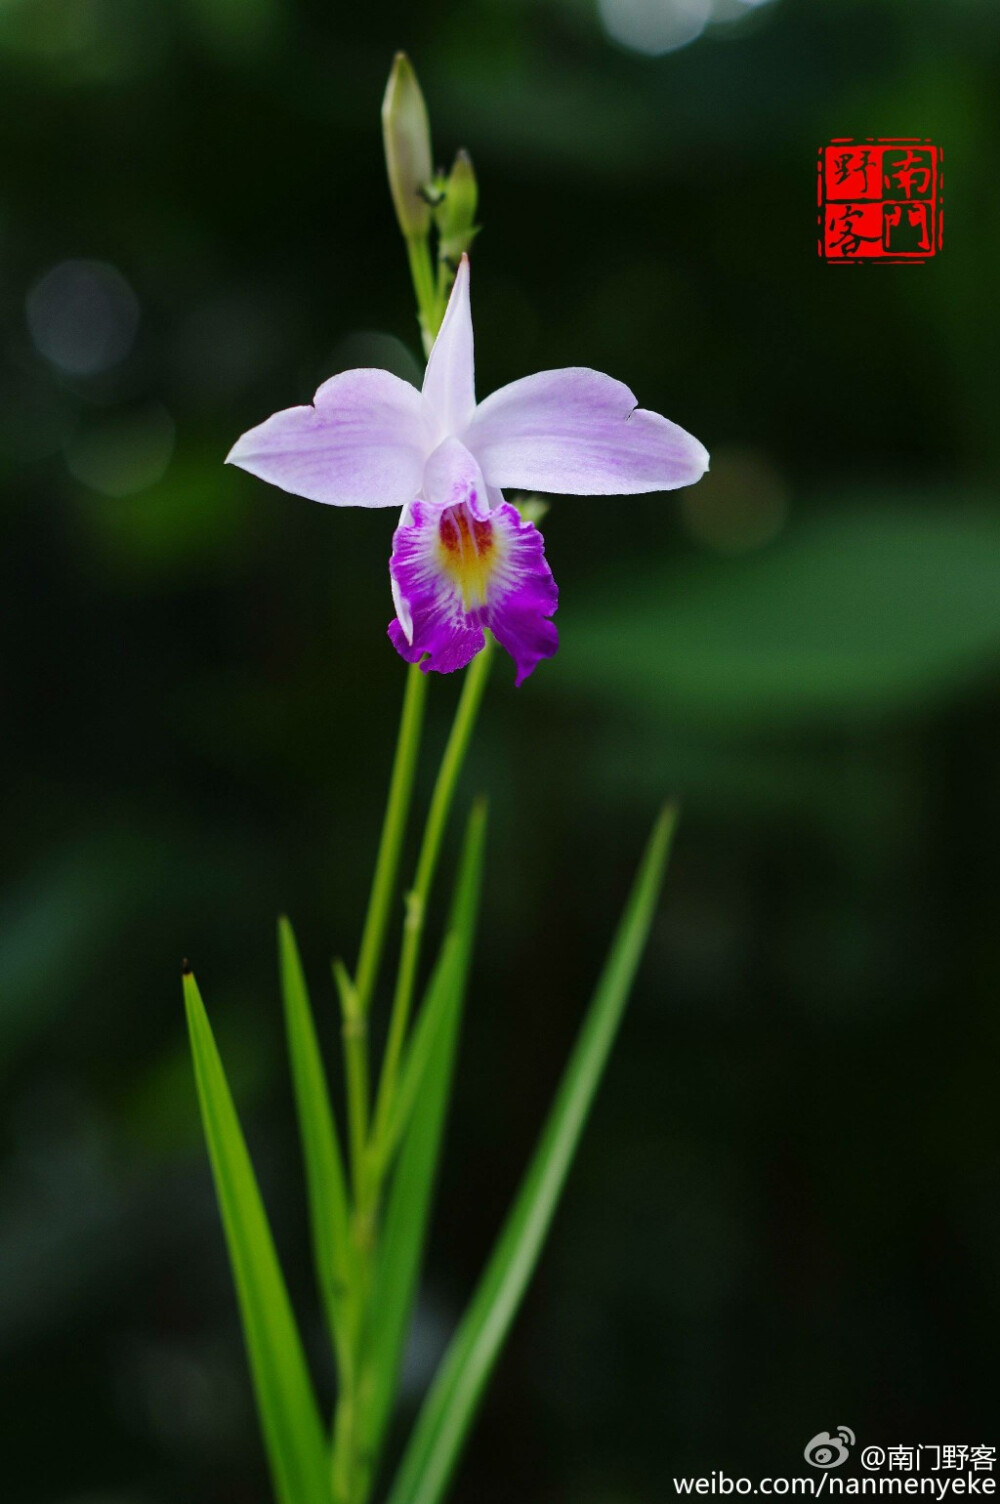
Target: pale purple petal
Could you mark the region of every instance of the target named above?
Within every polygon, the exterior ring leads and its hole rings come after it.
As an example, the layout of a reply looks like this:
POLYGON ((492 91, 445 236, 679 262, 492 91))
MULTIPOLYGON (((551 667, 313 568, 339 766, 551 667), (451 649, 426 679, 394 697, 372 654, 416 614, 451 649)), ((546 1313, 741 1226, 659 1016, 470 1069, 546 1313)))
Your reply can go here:
POLYGON ((634 395, 625 384, 585 367, 541 372, 501 388, 480 404, 461 439, 475 455, 490 485, 578 495, 622 495, 671 489, 696 482, 706 470, 709 456, 703 445, 683 429, 656 413, 637 408, 634 395))
POLYGON ((478 516, 486 516, 491 509, 491 501, 479 466, 474 457, 458 439, 449 438, 444 440, 430 456, 424 468, 422 494, 425 499, 437 506, 444 507, 465 504, 478 516))
POLYGON ((402 507, 419 492, 425 459, 432 446, 428 437, 421 395, 409 383, 382 369, 354 369, 332 377, 317 390, 313 405, 282 410, 240 437, 226 460, 289 492, 333 506, 402 507))
POLYGON ((440 330, 428 359, 422 390, 429 422, 436 442, 449 436, 460 434, 470 421, 475 408, 473 333, 469 289, 469 263, 467 255, 463 255, 440 330))
POLYGON ((405 661, 421 663, 422 669, 449 672, 463 667, 483 648, 487 627, 514 658, 519 685, 543 657, 553 656, 558 644, 557 630, 550 619, 558 605, 558 592, 545 558, 541 534, 506 503, 486 518, 476 518, 465 505, 441 510, 422 500, 412 505, 411 522, 396 529, 390 566, 395 588, 394 597, 404 602, 411 630, 408 634, 397 618, 389 627, 390 638, 405 661))

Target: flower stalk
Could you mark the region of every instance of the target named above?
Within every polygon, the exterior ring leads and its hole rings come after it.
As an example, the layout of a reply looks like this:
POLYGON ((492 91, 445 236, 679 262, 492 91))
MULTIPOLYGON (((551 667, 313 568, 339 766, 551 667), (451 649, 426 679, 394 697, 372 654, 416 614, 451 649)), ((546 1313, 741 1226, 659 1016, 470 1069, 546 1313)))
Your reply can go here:
MULTIPOLYGON (((488 678, 493 646, 489 640, 467 673, 431 799, 412 886, 405 895, 401 952, 375 1111, 369 1120, 368 1017, 377 983, 397 881, 401 849, 408 824, 423 724, 428 678, 416 662, 409 666, 384 820, 354 980, 339 961, 333 969, 341 1004, 353 1194, 352 1238, 356 1255, 352 1284, 349 1356, 341 1371, 333 1424, 332 1477, 335 1504, 364 1504, 370 1484, 373 1462, 360 1451, 360 1377, 365 1367, 365 1348, 383 1182, 392 1162, 387 1140, 396 1104, 400 1064, 407 1039, 428 905, 444 833, 488 678)), ((401 53, 394 64, 383 113, 390 183, 406 247, 420 322, 428 353, 440 329, 454 273, 442 255, 436 284, 428 241, 430 213, 412 212, 413 184, 430 159, 426 114, 412 67, 401 53)), ((461 153, 451 176, 458 175, 451 217, 443 221, 460 256, 470 241, 477 194, 469 160, 461 153)))
POLYGON ((367 1016, 379 974, 387 926, 393 900, 402 843, 405 833, 420 745, 428 679, 415 664, 408 668, 400 725, 371 893, 365 920, 355 976, 355 987, 361 1013, 367 1016))
POLYGON ((451 731, 436 780, 420 850, 413 885, 407 894, 401 955, 372 1132, 374 1145, 382 1144, 394 1104, 400 1060, 409 1021, 429 900, 443 837, 461 770, 465 761, 492 663, 492 642, 488 644, 468 669, 451 731))

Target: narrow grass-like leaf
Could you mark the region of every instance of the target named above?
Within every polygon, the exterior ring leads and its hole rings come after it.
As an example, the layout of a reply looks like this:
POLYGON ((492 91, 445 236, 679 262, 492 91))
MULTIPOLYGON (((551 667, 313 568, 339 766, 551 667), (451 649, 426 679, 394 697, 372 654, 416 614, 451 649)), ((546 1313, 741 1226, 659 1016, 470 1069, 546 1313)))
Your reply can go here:
POLYGON ((306 984, 292 926, 286 917, 280 918, 278 928, 280 973, 289 1051, 306 1176, 314 1260, 319 1289, 334 1345, 342 1360, 345 1339, 343 1299, 351 1279, 350 1215, 341 1149, 306 984))
POLYGON ((365 1418, 366 1449, 377 1463, 392 1409, 407 1332, 423 1256, 436 1171, 450 1095, 463 1001, 477 917, 485 836, 486 808, 478 801, 469 816, 446 936, 455 936, 456 954, 440 1026, 433 1033, 420 1087, 391 1181, 372 1302, 371 1371, 370 1401, 365 1418))
POLYGON ((194 977, 184 976, 184 993, 201 1112, 238 1298, 263 1432, 275 1489, 280 1504, 330 1504, 329 1466, 323 1429, 293 1315, 259 1190, 211 1028, 194 977))
POLYGON ((655 826, 609 955, 532 1160, 486 1268, 425 1401, 388 1498, 388 1504, 440 1504, 493 1367, 538 1260, 641 959, 662 882, 675 816, 668 808, 655 826))
POLYGON ((336 957, 332 963, 332 972, 339 996, 342 1018, 346 1019, 356 1017, 361 1010, 360 998, 356 987, 342 959, 336 957))

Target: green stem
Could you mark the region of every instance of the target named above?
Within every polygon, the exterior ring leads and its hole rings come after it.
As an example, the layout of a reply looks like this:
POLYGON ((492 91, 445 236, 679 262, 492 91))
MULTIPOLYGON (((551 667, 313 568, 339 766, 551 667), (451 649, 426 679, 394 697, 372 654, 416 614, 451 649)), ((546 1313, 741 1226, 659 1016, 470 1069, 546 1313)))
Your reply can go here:
POLYGON ((425 355, 429 355, 431 346, 440 326, 443 310, 438 308, 437 291, 433 266, 427 236, 413 236, 406 239, 407 254, 418 307, 418 313, 424 340, 425 355))
POLYGON ((450 260, 439 251, 436 279, 435 297, 436 317, 442 322, 449 298, 456 274, 455 267, 450 260))
MULTIPOLYGON (((369 1078, 367 1020, 377 982, 411 802, 427 692, 427 677, 415 663, 409 669, 385 814, 354 983, 343 968, 335 968, 341 997, 352 1168, 355 1271, 348 1297, 350 1311, 347 1360, 341 1366, 332 1440, 332 1481, 335 1504, 363 1504, 370 1486, 371 1460, 358 1455, 359 1416, 367 1397, 359 1392, 358 1379, 373 1267, 379 1186, 369 1187, 369 1078)), ((484 686, 490 643, 468 674, 429 814, 415 889, 426 864, 425 901, 451 799, 484 686), (449 758, 454 765, 445 795, 439 798, 449 758), (428 865, 423 860, 436 821, 428 865), (467 724, 456 742, 463 716, 467 724)), ((426 236, 407 237, 406 246, 426 355, 430 352, 444 313, 426 236)), ((390 1087, 398 1067, 420 944, 419 931, 412 946, 411 973, 400 1026, 395 1024, 401 992, 398 984, 387 1058, 391 1063, 390 1087), (393 1045, 393 1028, 401 1037, 393 1045)), ((404 938, 404 961, 409 951, 409 928, 404 938)))
POLYGON ((347 1300, 346 1360, 338 1371, 338 1389, 334 1415, 331 1454, 331 1466, 334 1504, 362 1504, 371 1467, 359 1451, 362 1411, 364 1402, 361 1367, 362 1348, 373 1274, 374 1224, 369 1214, 356 1204, 352 1217, 353 1264, 354 1272, 347 1300))
POLYGON ((333 1497, 336 1504, 350 1504, 352 1489, 352 1475, 356 1426, 353 1388, 345 1384, 342 1376, 335 1412, 333 1433, 332 1466, 333 1497))
POLYGON ((357 1114, 363 1088, 351 1060, 355 1023, 366 1024, 365 1015, 358 1012, 358 995, 342 968, 337 968, 344 1013, 344 1026, 355 1201, 353 1216, 356 1270, 350 1294, 349 1343, 352 1361, 349 1372, 343 1375, 334 1418, 333 1475, 335 1504, 364 1504, 371 1481, 371 1459, 358 1454, 359 1416, 367 1400, 359 1388, 377 1233, 378 1208, 385 1163, 376 1152, 391 1118, 401 1057, 406 1036, 428 902, 447 821, 488 678, 493 649, 492 639, 488 637, 485 647, 466 672, 463 687, 434 788, 421 844, 413 887, 407 895, 401 958, 375 1114, 362 1162, 353 1160, 355 1146, 360 1140, 357 1114))
POLYGON ((359 1408, 363 1401, 357 1387, 370 1284, 374 1227, 367 1184, 369 1087, 367 1021, 382 959, 387 925, 395 891, 401 849, 408 819, 419 750, 428 680, 416 664, 409 667, 382 831, 354 982, 339 962, 333 966, 341 1003, 353 1198, 354 1270, 346 1298, 348 1335, 340 1362, 332 1444, 332 1488, 335 1504, 357 1504, 364 1494, 368 1469, 358 1454, 359 1408))
MULTIPOLYGON (((409 670, 385 817, 354 982, 363 1014, 368 1014, 377 979, 398 867, 399 855, 407 821, 420 742, 428 677, 414 664, 409 670)), ((444 310, 435 277, 427 236, 415 236, 406 238, 407 254, 427 352, 439 329, 444 310)))
POLYGON ((362 1016, 367 1016, 378 977, 388 919, 392 904, 402 843, 409 813, 415 770, 419 751, 428 677, 414 664, 409 667, 391 780, 370 898, 362 938, 355 979, 355 987, 362 1016))
POLYGON ((394 1100, 398 1072, 409 1019, 428 902, 444 832, 456 786, 466 755, 487 680, 492 658, 492 639, 488 637, 486 645, 467 670, 460 700, 439 771, 428 814, 412 889, 407 895, 402 948, 389 1030, 375 1110, 372 1138, 376 1146, 382 1140, 394 1100))
POLYGON ((365 1192, 365 1171, 368 1128, 368 1084, 367 1019, 361 1014, 344 1019, 342 1029, 345 1053, 353 1190, 356 1205, 362 1204, 365 1192))

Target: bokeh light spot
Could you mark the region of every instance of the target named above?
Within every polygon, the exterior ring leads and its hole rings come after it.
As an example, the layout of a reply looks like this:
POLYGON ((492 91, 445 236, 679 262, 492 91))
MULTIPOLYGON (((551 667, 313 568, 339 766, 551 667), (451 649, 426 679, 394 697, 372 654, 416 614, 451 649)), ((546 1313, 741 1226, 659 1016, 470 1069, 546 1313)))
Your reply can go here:
POLYGON ((71 376, 87 376, 102 373, 126 358, 135 339, 139 317, 139 304, 128 282, 113 265, 93 260, 67 260, 53 267, 31 288, 26 299, 26 316, 31 337, 39 353, 60 370, 71 376))
POLYGON ((728 25, 744 20, 755 12, 764 8, 773 2, 773 0, 713 0, 712 25, 724 28, 728 25))
POLYGON ((682 516, 688 533, 696 542, 721 553, 742 553, 758 548, 771 541, 781 532, 787 517, 789 496, 786 484, 770 462, 757 451, 732 447, 712 454, 710 470, 696 486, 685 488, 680 494, 682 516))
POLYGON ((712 0, 598 0, 600 16, 608 35, 623 46, 650 56, 660 56, 688 45, 701 35, 712 16, 712 0))
POLYGON ((411 350, 398 338, 386 332, 359 330, 346 335, 337 345, 323 371, 330 375, 360 367, 376 367, 387 370, 418 387, 422 385, 422 367, 411 350))
POLYGON ((73 440, 66 454, 67 465, 75 478, 92 489, 110 497, 125 497, 142 491, 158 482, 165 474, 174 450, 175 426, 168 412, 160 404, 152 404, 138 411, 106 419, 85 429, 73 440))

